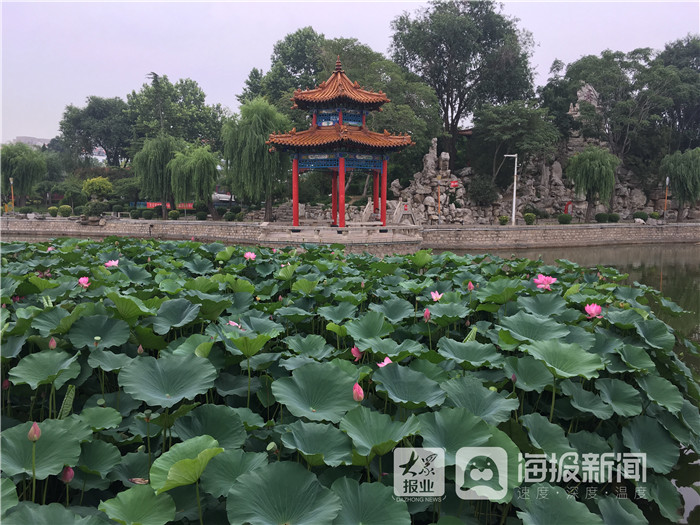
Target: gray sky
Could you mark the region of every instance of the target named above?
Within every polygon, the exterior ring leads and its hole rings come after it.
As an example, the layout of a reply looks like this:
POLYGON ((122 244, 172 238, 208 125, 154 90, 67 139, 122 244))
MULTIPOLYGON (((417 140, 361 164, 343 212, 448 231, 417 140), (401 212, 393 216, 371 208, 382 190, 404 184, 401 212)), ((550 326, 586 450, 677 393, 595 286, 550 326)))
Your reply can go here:
MULTIPOLYGON (((386 56, 391 39, 391 20, 405 11, 414 12, 426 4, 417 2, 229 2, 207 3, 164 2, 158 3, 132 2, 93 3, 89 2, 2 2, 2 143, 12 140, 17 136, 56 137, 61 116, 68 103, 83 107, 88 96, 125 97, 133 90, 138 91, 151 71, 166 75, 174 82, 182 77, 196 80, 207 96, 207 104, 220 103, 236 112, 238 95, 252 67, 268 71, 273 45, 286 35, 308 24, 328 38, 344 37, 355 38, 386 56)), ((582 56, 610 49, 626 52, 639 47, 662 49, 665 44, 700 30, 700 2, 693 0, 684 2, 550 2, 511 1, 504 3, 503 13, 520 19, 518 26, 532 32, 536 45, 532 61, 538 85, 545 83, 550 66, 555 57, 569 64, 582 56)))

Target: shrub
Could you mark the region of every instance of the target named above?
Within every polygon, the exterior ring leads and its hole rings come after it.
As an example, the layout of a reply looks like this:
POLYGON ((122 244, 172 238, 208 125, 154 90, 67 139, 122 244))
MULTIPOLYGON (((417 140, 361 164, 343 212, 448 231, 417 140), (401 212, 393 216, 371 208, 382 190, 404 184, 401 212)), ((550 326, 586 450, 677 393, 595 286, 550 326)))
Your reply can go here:
POLYGON ((163 209, 162 204, 161 206, 157 206, 151 209, 153 211, 154 215, 154 217, 161 218, 163 213, 163 209))
POLYGON ((124 207, 121 205, 117 204, 112 206, 112 212, 117 213, 124 211, 124 207))
POLYGON ((523 209, 523 213, 532 213, 539 219, 545 219, 549 218, 549 213, 536 207, 532 203, 528 203, 523 209))
POLYGON ((498 217, 498 222, 499 220, 500 225, 507 225, 510 218, 509 217, 505 215, 502 215, 498 217))
POLYGON ((640 211, 636 211, 638 212, 634 212, 633 217, 635 219, 639 218, 645 221, 649 218, 649 216, 646 212, 640 211))
POLYGON ((655 219, 660 219, 660 213, 655 211, 649 214, 649 217, 655 219))
POLYGON ((234 221, 237 215, 238 214, 231 212, 233 211, 228 211, 223 215, 223 219, 226 221, 230 222, 234 221))
POLYGON ((235 214, 237 214, 241 212, 242 210, 241 206, 239 205, 233 205, 230 210, 232 212, 235 214))
POLYGON ((609 214, 608 215, 608 222, 612 223, 616 223, 619 222, 620 219, 620 215, 616 213, 611 213, 609 214))
POLYGON ((84 214, 95 217, 101 216, 105 212, 107 208, 107 204, 102 202, 92 201, 87 203, 84 207, 84 214))
POLYGON ((154 218, 155 214, 154 210, 152 209, 147 209, 143 211, 141 215, 144 219, 148 220, 152 220, 154 218))
POLYGON ((52 217, 56 217, 58 214, 58 207, 52 206, 48 208, 48 212, 52 217))
POLYGON ((523 216, 524 220, 527 225, 532 225, 534 224, 537 217, 534 213, 525 213, 523 216))
POLYGON ((469 197, 478 205, 483 206, 491 204, 498 198, 498 193, 496 187, 489 178, 476 178, 469 184, 469 197))
POLYGON ((62 217, 69 217, 73 211, 70 205, 61 205, 58 209, 58 214, 62 217))
POLYGON ((130 214, 131 219, 139 219, 141 216, 141 211, 138 209, 133 209, 129 212, 130 214))
POLYGON ((180 216, 180 212, 177 210, 170 210, 168 214, 168 219, 171 220, 178 220, 180 216))
POLYGON ((73 215, 79 216, 84 214, 85 208, 84 206, 76 206, 73 210, 73 215))
POLYGON ((609 222, 609 214, 607 213, 596 213, 595 218, 596 222, 600 223, 604 223, 609 222))
POLYGON ((228 211, 228 208, 224 207, 215 207, 217 214, 221 216, 225 215, 228 211))
POLYGON ((206 211, 197 211, 196 214, 196 219, 202 221, 208 220, 207 219, 208 215, 206 211))
POLYGON ((558 215, 557 219, 560 225, 561 224, 570 224, 572 221, 572 216, 569 214, 565 214, 563 213, 558 215))
POLYGON ((194 205, 194 211, 197 212, 203 212, 208 213, 208 208, 207 204, 203 201, 196 201, 194 205))
POLYGON ((17 210, 18 212, 23 214, 34 213, 34 208, 30 206, 23 206, 17 210))

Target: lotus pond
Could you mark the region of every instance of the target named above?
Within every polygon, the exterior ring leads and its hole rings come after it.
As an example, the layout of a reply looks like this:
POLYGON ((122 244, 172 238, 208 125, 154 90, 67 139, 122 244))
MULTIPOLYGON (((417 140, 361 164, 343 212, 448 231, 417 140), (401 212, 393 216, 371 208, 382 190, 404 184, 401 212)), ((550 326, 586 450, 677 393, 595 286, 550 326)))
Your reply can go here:
POLYGON ((551 265, 527 259, 429 253, 381 258, 344 253, 341 246, 305 246, 303 250, 230 247, 218 244, 109 238, 101 242, 74 239, 2 244, 1 308, 2 404, 1 516, 3 524, 337 524, 461 524, 524 523, 611 524, 678 522, 683 503, 676 486, 692 486, 697 476, 678 472, 697 459, 700 448, 700 388, 682 358, 699 349, 656 316, 680 314, 683 309, 647 285, 625 285, 626 275, 607 267, 586 268, 562 259, 551 265), (399 498, 394 496, 396 447, 428 447, 444 451, 444 498, 399 498), (459 461, 462 447, 499 447, 508 458, 503 497, 471 500, 458 498, 457 491, 474 488, 459 461), (566 468, 561 458, 645 457, 634 477, 619 461, 609 465, 609 477, 589 478, 566 468), (543 458, 541 476, 523 476, 523 458, 543 458))

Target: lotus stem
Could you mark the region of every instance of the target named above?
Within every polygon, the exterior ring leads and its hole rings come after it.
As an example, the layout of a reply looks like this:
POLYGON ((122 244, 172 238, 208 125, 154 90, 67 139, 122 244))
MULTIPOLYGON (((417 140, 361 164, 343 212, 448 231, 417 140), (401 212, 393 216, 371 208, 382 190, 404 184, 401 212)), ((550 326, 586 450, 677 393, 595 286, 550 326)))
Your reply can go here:
POLYGON ((70 504, 69 501, 69 484, 66 484, 66 508, 68 508, 70 504))
POLYGON ((247 360, 248 381, 247 398, 247 408, 251 407, 250 406, 250 397, 251 379, 250 362, 250 358, 248 355, 247 360))
POLYGON ((42 500, 42 505, 44 505, 46 504, 46 500, 47 490, 49 482, 49 478, 48 476, 45 480, 43 493, 42 500))
POLYGON ((198 507, 199 519, 200 525, 203 525, 203 520, 201 504, 199 486, 199 481, 198 479, 195 483, 196 491, 197 503, 198 507))
POLYGON ((32 444, 32 502, 35 503, 36 483, 35 467, 36 461, 36 455, 35 451, 36 447, 36 440, 32 444))
POLYGON ((552 394, 552 400, 550 410, 549 422, 551 423, 553 419, 554 408, 555 404, 556 390, 556 378, 555 376, 552 386, 553 389, 552 394))

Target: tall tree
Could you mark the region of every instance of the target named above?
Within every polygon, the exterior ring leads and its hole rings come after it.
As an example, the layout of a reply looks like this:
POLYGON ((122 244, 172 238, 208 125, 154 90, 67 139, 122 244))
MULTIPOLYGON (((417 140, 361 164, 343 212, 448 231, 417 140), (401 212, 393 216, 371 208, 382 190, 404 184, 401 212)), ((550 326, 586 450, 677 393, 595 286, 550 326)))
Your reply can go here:
POLYGON ((449 146, 452 166, 456 157, 456 149, 459 127, 479 106, 486 103, 499 104, 528 97, 532 90, 532 76, 528 56, 531 39, 527 33, 518 31, 514 22, 496 12, 494 1, 473 2, 465 0, 431 2, 430 7, 418 12, 414 19, 406 13, 393 20, 392 52, 394 61, 416 74, 434 89, 439 100, 444 129, 450 137, 449 146))
POLYGON ((23 143, 3 144, 0 149, 0 169, 2 173, 3 188, 9 195, 8 189, 14 189, 14 194, 19 207, 25 206, 27 197, 32 193, 34 185, 46 176, 47 170, 46 160, 40 151, 23 143), (11 185, 9 178, 14 179, 11 185))
POLYGON ((289 121, 264 99, 259 97, 241 106, 239 117, 226 123, 223 128, 224 156, 232 190, 245 198, 257 202, 265 199, 265 221, 272 220, 272 207, 273 191, 276 186, 286 183, 289 177, 289 161, 286 155, 271 153, 266 143, 271 133, 289 129, 289 121))
POLYGON ((671 155, 668 155, 662 160, 660 170, 661 176, 670 178, 670 185, 673 197, 678 201, 678 210, 677 221, 681 222, 683 206, 688 204, 692 205, 700 199, 700 148, 696 148, 682 153, 678 151, 671 155))
POLYGON ((566 170, 566 176, 573 182, 577 194, 584 195, 587 201, 586 221, 590 222, 592 218, 596 197, 602 200, 607 200, 612 196, 615 183, 615 172, 620 162, 619 158, 611 154, 608 150, 595 146, 588 146, 585 150, 570 158, 566 170))
POLYGON ((209 146, 191 146, 184 151, 176 153, 174 158, 169 162, 167 167, 171 173, 171 181, 174 198, 178 201, 183 202, 191 198, 197 201, 202 201, 206 203, 213 218, 218 218, 217 213, 212 201, 212 197, 218 176, 219 159, 210 150, 209 146))
POLYGON ((141 150, 134 157, 133 164, 136 174, 139 178, 143 192, 151 198, 160 198, 162 205, 163 220, 167 218, 167 212, 166 203, 171 203, 171 208, 175 209, 171 179, 171 172, 167 165, 174 157, 177 151, 182 149, 181 141, 169 135, 161 134, 154 138, 146 140, 141 150))

